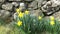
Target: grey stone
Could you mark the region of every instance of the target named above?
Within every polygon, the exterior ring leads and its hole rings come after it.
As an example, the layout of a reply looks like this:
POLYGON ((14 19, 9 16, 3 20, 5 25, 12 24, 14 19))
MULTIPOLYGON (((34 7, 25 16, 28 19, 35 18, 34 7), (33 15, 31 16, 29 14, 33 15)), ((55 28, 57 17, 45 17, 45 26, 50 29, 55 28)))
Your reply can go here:
POLYGON ((15 1, 13 0, 8 0, 11 1, 15 1))
POLYGON ((5 2, 5 0, 0 0, 0 2, 5 2))
POLYGON ((0 3, 0 8, 2 8, 2 3, 0 3))
POLYGON ((17 13, 14 13, 13 15, 13 19, 16 20, 17 20, 17 13))
POLYGON ((31 15, 36 16, 42 16, 43 15, 42 11, 38 9, 39 10, 31 10, 30 13, 31 15))
POLYGON ((29 11, 33 10, 33 8, 28 8, 29 11))
POLYGON ((43 2, 43 0, 38 0, 38 7, 41 7, 41 5, 43 2))
POLYGON ((37 3, 39 2, 36 1, 31 2, 28 6, 28 7, 33 9, 37 9, 37 3))
POLYGON ((51 16, 53 16, 57 19, 60 19, 60 11, 56 12, 51 16))
POLYGON ((34 0, 23 0, 25 1, 29 1, 29 2, 34 0))
POLYGON ((44 4, 41 8, 43 12, 47 15, 50 15, 55 12, 59 11, 60 7, 59 1, 55 1, 57 0, 53 1, 49 1, 44 4), (56 3, 57 2, 59 3, 56 3))
POLYGON ((16 2, 12 2, 12 6, 13 4, 16 8, 19 4, 16 2))
POLYGON ((39 9, 42 5, 47 4, 45 3, 49 0, 35 0, 38 2, 38 5, 39 9))
POLYGON ((42 5, 46 4, 47 2, 48 1, 43 1, 42 5))
POLYGON ((22 4, 21 2, 19 7, 21 11, 24 11, 26 8, 25 3, 22 2, 22 4))
POLYGON ((52 7, 56 7, 56 6, 60 5, 60 1, 58 0, 52 0, 54 1, 51 0, 52 4, 52 7))
POLYGON ((52 15, 44 17, 48 19, 51 17, 49 16, 54 16, 55 19, 60 19, 60 11, 56 12, 52 15))
POLYGON ((0 10, 0 19, 5 19, 9 17, 10 16, 10 12, 5 10, 0 10))
POLYGON ((21 0, 13 0, 16 1, 23 1, 21 0))
POLYGON ((2 7, 3 9, 8 10, 12 10, 13 6, 11 3, 5 3, 7 4, 3 4, 2 7))
POLYGON ((11 1, 22 1, 20 0, 8 0, 11 1))

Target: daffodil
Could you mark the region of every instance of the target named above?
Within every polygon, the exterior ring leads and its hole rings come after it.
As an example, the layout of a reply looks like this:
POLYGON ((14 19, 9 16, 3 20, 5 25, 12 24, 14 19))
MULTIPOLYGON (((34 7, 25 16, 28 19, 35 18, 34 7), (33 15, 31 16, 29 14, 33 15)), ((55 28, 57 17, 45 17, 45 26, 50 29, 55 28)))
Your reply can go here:
POLYGON ((28 16, 29 13, 28 9, 27 11, 26 9, 25 14, 27 14, 28 16))
POLYGON ((40 16, 37 18, 40 20, 43 18, 40 16))
POLYGON ((17 7, 16 11, 19 15, 20 9, 21 8, 18 8, 17 7))
POLYGON ((21 26, 22 25, 22 21, 18 21, 17 24, 19 26, 21 26))
POLYGON ((53 21, 54 21, 54 17, 52 16, 50 16, 50 20, 53 21))
POLYGON ((54 25, 56 23, 54 21, 50 21, 50 25, 54 25))
POLYGON ((20 12, 18 15, 18 17, 22 18, 24 14, 25 13, 20 12))

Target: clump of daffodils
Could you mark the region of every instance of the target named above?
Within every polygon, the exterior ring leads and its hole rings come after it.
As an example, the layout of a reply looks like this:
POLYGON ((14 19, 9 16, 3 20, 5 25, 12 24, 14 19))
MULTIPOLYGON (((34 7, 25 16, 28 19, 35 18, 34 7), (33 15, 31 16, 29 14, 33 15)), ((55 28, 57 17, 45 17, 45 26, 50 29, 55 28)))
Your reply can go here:
MULTIPOLYGON (((23 12, 19 9, 21 8, 17 8, 16 11, 18 15, 18 18, 23 18, 25 13, 27 16, 29 13, 29 11, 27 10, 23 12)), ((20 26, 22 25, 22 21, 18 21, 17 25, 20 26)))
POLYGON ((49 31, 50 32, 50 31, 53 31, 56 32, 55 30, 58 30, 59 28, 58 27, 60 27, 59 25, 60 25, 59 23, 57 23, 57 22, 53 16, 50 17, 50 19, 45 19, 45 18, 42 18, 42 16, 38 16, 37 18, 36 16, 30 16, 29 11, 27 10, 23 12, 20 11, 20 9, 17 9, 17 11, 16 11, 18 13, 18 17, 19 19, 17 20, 17 24, 18 26, 22 26, 20 28, 23 29, 23 31, 28 32, 28 34, 30 33, 30 34, 34 34, 37 33, 38 34, 40 32, 41 33, 41 31, 49 31), (38 31, 40 31, 38 32, 38 31), (57 24, 56 23, 57 23, 57 24), (56 27, 55 27, 56 26, 56 27), (55 29, 54 29, 55 28, 55 29), (57 28, 57 29, 56 29, 57 28))

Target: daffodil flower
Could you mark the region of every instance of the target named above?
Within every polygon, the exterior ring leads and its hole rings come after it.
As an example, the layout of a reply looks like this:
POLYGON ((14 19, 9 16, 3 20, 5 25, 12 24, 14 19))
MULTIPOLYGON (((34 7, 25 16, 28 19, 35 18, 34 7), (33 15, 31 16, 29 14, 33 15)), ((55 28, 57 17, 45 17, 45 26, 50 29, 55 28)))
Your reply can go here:
POLYGON ((43 18, 40 16, 37 18, 40 20, 43 18))
POLYGON ((16 11, 19 15, 20 9, 21 8, 18 8, 17 7, 16 11))
POLYGON ((54 17, 52 16, 50 16, 50 20, 53 21, 54 21, 54 17))
POLYGON ((26 14, 28 15, 29 13, 30 12, 26 10, 25 13, 26 14))
POLYGON ((24 14, 25 13, 20 12, 18 15, 18 17, 22 18, 24 14))
POLYGON ((56 23, 54 21, 50 21, 50 25, 54 25, 56 23))
POLYGON ((22 21, 18 21, 17 24, 19 26, 21 26, 22 25, 22 21))

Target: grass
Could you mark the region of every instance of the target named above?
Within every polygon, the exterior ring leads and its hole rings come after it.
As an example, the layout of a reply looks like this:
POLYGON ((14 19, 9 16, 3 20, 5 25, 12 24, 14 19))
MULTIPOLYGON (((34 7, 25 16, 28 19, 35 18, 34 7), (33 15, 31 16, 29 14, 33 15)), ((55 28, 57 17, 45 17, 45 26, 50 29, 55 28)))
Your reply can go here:
POLYGON ((8 31, 10 31, 10 28, 6 27, 1 25, 0 28, 0 34, 7 34, 8 31))
POLYGON ((0 34, 25 34, 22 29, 21 31, 16 27, 14 26, 15 22, 14 21, 8 24, 5 23, 0 21, 1 22, 0 25, 0 34))
POLYGON ((5 22, 1 20, 0 22, 0 34, 60 34, 59 32, 60 32, 60 22, 58 20, 55 20, 55 18, 53 17, 51 18, 52 19, 52 23, 50 19, 47 19, 40 16, 40 17, 33 16, 29 14, 28 15, 24 15, 22 18, 17 17, 17 22, 14 21, 8 24, 7 24, 5 22), (19 23, 22 26, 17 26, 18 24, 17 23, 18 21, 22 21, 22 23, 21 24, 19 23), (21 24, 22 24, 22 25, 21 24))

